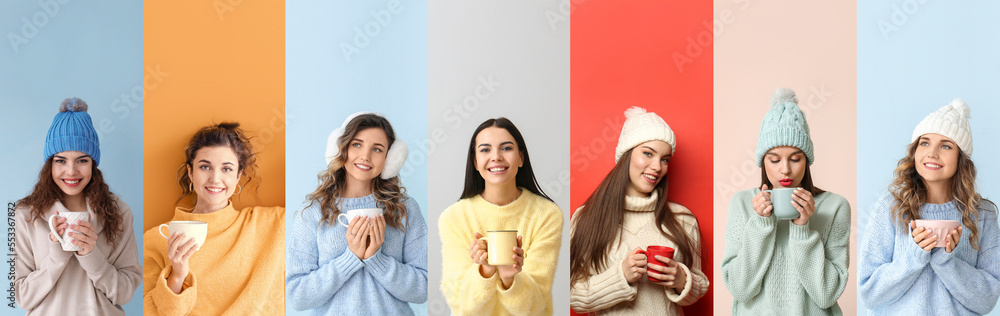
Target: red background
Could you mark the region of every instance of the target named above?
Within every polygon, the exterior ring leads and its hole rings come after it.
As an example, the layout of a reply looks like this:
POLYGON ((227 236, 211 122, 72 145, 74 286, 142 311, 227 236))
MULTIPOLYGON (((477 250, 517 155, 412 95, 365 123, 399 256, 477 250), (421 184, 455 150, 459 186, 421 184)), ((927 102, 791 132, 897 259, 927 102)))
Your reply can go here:
MULTIPOLYGON (((670 125, 676 136, 677 148, 668 169, 669 199, 684 205, 698 217, 702 240, 702 271, 713 281, 713 211, 712 204, 713 58, 711 25, 713 18, 712 1, 629 1, 589 0, 575 1, 571 15, 571 206, 574 212, 589 196, 614 165, 614 152, 624 119, 623 111, 632 106, 639 106, 658 114, 670 125), (675 61, 678 55, 690 59, 680 69, 675 61)), ((704 298, 683 310, 688 315, 712 315, 713 282, 704 298)))

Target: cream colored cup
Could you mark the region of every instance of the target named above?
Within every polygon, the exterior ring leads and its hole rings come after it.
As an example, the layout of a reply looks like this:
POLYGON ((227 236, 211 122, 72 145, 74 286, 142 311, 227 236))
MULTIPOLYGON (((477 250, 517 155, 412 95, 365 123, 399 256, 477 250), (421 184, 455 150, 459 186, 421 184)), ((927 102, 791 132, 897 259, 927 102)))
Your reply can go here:
POLYGON ((63 250, 66 251, 77 251, 84 250, 79 246, 73 244, 72 241, 77 239, 68 236, 69 232, 78 232, 67 227, 64 231, 62 237, 57 233, 53 221, 56 215, 66 218, 66 223, 70 225, 76 224, 78 220, 90 222, 90 212, 63 212, 61 213, 51 215, 48 220, 48 225, 52 233, 60 243, 63 250))
POLYGON ((367 217, 372 218, 376 216, 384 214, 384 210, 380 208, 367 208, 365 209, 357 209, 346 211, 346 213, 342 213, 337 216, 337 222, 341 225, 345 227, 349 227, 349 223, 357 216, 363 216, 367 217), (341 220, 342 216, 347 222, 342 222, 341 220))
POLYGON ((167 224, 160 224, 157 231, 165 238, 170 238, 162 232, 162 228, 167 227, 170 234, 171 235, 179 233, 184 233, 189 238, 194 238, 196 243, 199 247, 203 245, 206 239, 208 225, 206 222, 198 221, 171 221, 167 224))
POLYGON ((518 230, 499 230, 495 231, 488 231, 484 237, 478 239, 487 241, 488 263, 491 265, 512 265, 515 263, 513 259, 514 252, 513 248, 517 246, 517 240, 518 230))

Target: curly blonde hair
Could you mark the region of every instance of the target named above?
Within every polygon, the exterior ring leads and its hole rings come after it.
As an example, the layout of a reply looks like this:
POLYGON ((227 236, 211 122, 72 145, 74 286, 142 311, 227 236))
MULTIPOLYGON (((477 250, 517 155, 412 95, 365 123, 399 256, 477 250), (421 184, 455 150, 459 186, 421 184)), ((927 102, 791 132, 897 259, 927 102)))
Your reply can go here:
MULTIPOLYGON (((351 141, 359 131, 370 128, 380 128, 385 132, 389 145, 394 143, 396 136, 388 120, 380 116, 371 114, 364 114, 356 117, 347 124, 344 132, 337 140, 339 154, 330 161, 328 168, 317 175, 321 185, 313 192, 307 195, 308 207, 318 203, 322 216, 320 222, 332 226, 341 212, 337 200, 344 194, 347 173, 344 167, 347 163, 346 154, 351 141)), ((407 215, 407 210, 404 203, 405 189, 401 184, 398 175, 387 180, 377 176, 372 181, 372 192, 377 204, 385 209, 386 224, 405 232, 403 221, 407 215)))
MULTIPOLYGON (((895 201, 892 207, 892 213, 898 224, 905 227, 910 220, 920 219, 919 209, 927 201, 927 188, 921 176, 917 173, 915 159, 915 152, 920 142, 919 138, 908 146, 906 157, 900 159, 894 172, 894 179, 890 186, 890 191, 895 201)), ((952 199, 956 201, 959 210, 962 214, 962 224, 970 231, 970 243, 974 250, 981 251, 978 239, 979 229, 976 223, 979 217, 979 211, 984 203, 993 203, 980 195, 977 190, 975 181, 976 169, 970 157, 963 152, 959 151, 957 171, 953 177, 951 192, 952 199)))

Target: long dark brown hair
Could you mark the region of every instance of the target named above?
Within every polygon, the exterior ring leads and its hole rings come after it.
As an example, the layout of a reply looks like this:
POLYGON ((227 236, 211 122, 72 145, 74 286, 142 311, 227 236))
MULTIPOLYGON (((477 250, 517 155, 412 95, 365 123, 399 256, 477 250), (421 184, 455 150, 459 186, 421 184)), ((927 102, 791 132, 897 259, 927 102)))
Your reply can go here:
POLYGON ((522 135, 513 123, 505 117, 486 120, 477 127, 470 140, 469 145, 464 186, 460 199, 470 198, 480 194, 485 190, 485 181, 479 173, 476 167, 476 146, 475 142, 476 138, 481 131, 489 127, 497 127, 502 128, 512 135, 523 158, 523 166, 520 167, 516 175, 515 182, 517 187, 522 187, 533 193, 546 199, 552 202, 552 199, 543 192, 539 186, 533 172, 530 161, 528 150, 522 135))
MULTIPOLYGON (((82 192, 91 210, 102 220, 108 243, 114 248, 124 229, 121 225, 122 220, 119 214, 119 209, 114 197, 108 186, 104 181, 102 172, 97 167, 96 162, 92 161, 91 166, 92 175, 89 182, 82 192)), ((16 202, 17 206, 26 208, 31 212, 29 217, 33 220, 41 219, 45 221, 44 212, 64 196, 64 192, 56 184, 52 176, 52 167, 54 156, 51 156, 44 164, 32 193, 16 202)))
MULTIPOLYGON (((313 192, 307 195, 308 208, 317 203, 320 207, 322 216, 320 222, 332 226, 341 212, 338 205, 338 200, 346 188, 346 168, 348 147, 358 132, 371 128, 381 128, 385 133, 390 147, 385 151, 386 155, 397 138, 388 120, 381 116, 373 114, 362 114, 349 121, 345 128, 345 132, 337 139, 339 154, 329 163, 328 168, 318 175, 320 186, 313 192)), ((403 200, 405 193, 405 189, 400 183, 398 175, 386 180, 377 175, 371 182, 373 195, 376 203, 385 209, 385 217, 389 225, 405 232, 403 222, 407 215, 407 210, 403 200)))
POLYGON ((181 187, 182 193, 175 203, 179 205, 181 201, 194 193, 191 188, 192 182, 187 170, 194 167, 192 163, 198 150, 205 147, 215 147, 219 146, 231 148, 238 158, 238 173, 242 176, 240 181, 243 185, 238 192, 241 197, 244 190, 253 190, 255 200, 259 203, 259 197, 256 193, 260 183, 256 161, 257 154, 253 149, 250 140, 236 122, 225 122, 204 127, 197 131, 190 140, 185 150, 185 161, 177 170, 177 183, 181 187))
MULTIPOLYGON (((909 220, 921 219, 919 212, 922 206, 927 200, 927 187, 923 179, 916 170, 915 157, 915 152, 920 142, 919 138, 908 146, 906 156, 898 161, 897 167, 894 171, 894 179, 888 188, 894 199, 892 207, 893 218, 903 227, 907 226, 909 220)), ((992 204, 989 200, 981 197, 976 188, 975 179, 977 171, 970 157, 963 152, 959 150, 957 170, 952 179, 951 198, 956 201, 959 210, 962 214, 962 223, 970 232, 970 244, 976 251, 981 251, 978 238, 978 230, 977 221, 979 217, 979 210, 984 202, 992 204)))
MULTIPOLYGON (((633 148, 624 153, 615 166, 604 178, 597 188, 584 203, 584 209, 574 215, 574 232, 571 237, 571 284, 587 280, 591 276, 609 267, 606 251, 623 232, 622 226, 624 221, 626 189, 630 183, 629 169, 633 148)), ((654 189, 659 195, 655 208, 655 220, 662 235, 677 246, 676 252, 680 255, 680 263, 690 266, 695 255, 700 255, 700 248, 686 232, 679 218, 681 216, 694 216, 686 213, 675 213, 669 206, 667 195, 667 180, 664 176, 654 189)))

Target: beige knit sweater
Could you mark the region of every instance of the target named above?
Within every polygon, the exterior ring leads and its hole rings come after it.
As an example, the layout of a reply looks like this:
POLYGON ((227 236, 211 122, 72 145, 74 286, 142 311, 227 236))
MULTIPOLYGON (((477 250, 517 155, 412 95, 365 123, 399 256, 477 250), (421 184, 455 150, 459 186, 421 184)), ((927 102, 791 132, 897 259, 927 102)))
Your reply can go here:
MULTIPOLYGON (((648 198, 626 197, 626 210, 623 225, 624 232, 611 244, 607 255, 606 269, 592 276, 588 280, 571 285, 570 305, 575 311, 593 313, 603 315, 683 315, 680 306, 690 305, 706 294, 710 282, 701 270, 700 243, 700 235, 697 220, 692 216, 678 216, 696 248, 691 268, 679 262, 684 257, 678 253, 674 257, 687 276, 684 288, 679 294, 675 290, 651 282, 644 276, 637 281, 630 284, 626 281, 621 265, 628 252, 637 247, 646 247, 652 245, 675 247, 656 227, 654 210, 658 196, 655 192, 648 198)), ((676 214, 692 214, 689 210, 680 204, 669 202, 670 209, 676 214)), ((584 205, 577 212, 585 211, 584 205)), ((574 231, 576 215, 572 224, 574 231)))
POLYGON ((98 242, 90 253, 82 257, 71 251, 63 251, 59 243, 49 240, 48 218, 53 214, 68 212, 64 205, 57 200, 44 214, 44 219, 32 219, 28 209, 20 207, 15 210, 15 250, 16 258, 14 288, 15 298, 19 306, 27 311, 27 315, 125 315, 121 305, 129 302, 142 281, 140 273, 142 265, 139 260, 133 227, 133 215, 129 206, 115 196, 121 219, 120 224, 123 229, 114 247, 108 243, 106 230, 101 219, 87 206, 94 219, 91 223, 98 234, 98 242))

